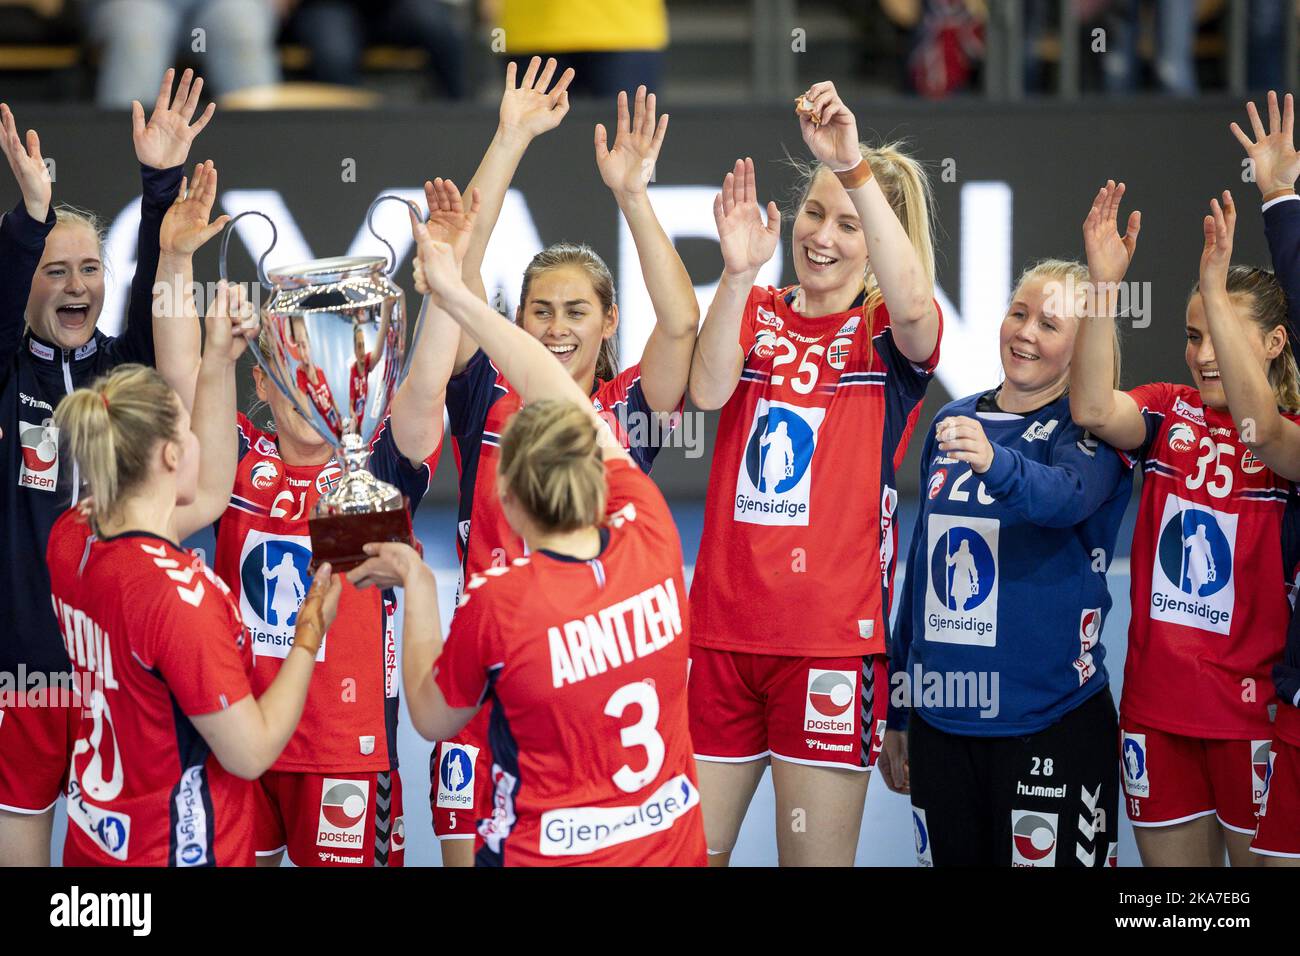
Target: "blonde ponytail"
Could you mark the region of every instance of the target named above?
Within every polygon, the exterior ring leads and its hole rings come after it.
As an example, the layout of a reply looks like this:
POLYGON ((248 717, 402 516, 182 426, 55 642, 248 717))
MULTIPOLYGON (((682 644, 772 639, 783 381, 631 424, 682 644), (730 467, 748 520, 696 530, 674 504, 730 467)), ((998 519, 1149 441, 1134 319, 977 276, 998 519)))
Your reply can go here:
MULTIPOLYGON (((873 175, 902 225, 931 285, 935 278, 935 256, 933 242, 933 194, 929 179, 922 165, 904 151, 902 142, 892 142, 875 148, 859 143, 861 154, 871 167, 873 175)), ((874 276, 868 265, 867 294, 867 311, 868 315, 884 300, 874 276)))
POLYGON ((115 515, 127 495, 148 476, 151 454, 159 441, 179 440, 179 403, 173 390, 154 369, 134 364, 118 366, 110 375, 100 377, 88 388, 78 388, 66 396, 55 409, 54 418, 65 452, 73 457, 93 499, 96 513, 100 518, 115 515))
POLYGON ((549 400, 526 405, 512 417, 502 436, 499 472, 509 491, 542 530, 548 533, 573 531, 601 524, 604 515, 607 487, 595 429, 588 414, 569 401, 549 400))

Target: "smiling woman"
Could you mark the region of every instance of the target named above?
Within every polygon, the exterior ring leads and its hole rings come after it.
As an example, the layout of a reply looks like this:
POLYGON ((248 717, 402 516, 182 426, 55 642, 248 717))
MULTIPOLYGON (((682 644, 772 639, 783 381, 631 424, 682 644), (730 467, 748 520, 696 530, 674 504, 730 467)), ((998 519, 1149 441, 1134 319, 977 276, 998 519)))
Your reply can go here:
MULTIPOLYGON (((101 230, 96 217, 71 207, 51 208, 52 186, 35 130, 21 137, 12 112, 0 103, 0 145, 23 198, 0 222, 0 361, 0 461, 7 474, 0 484, 0 549, 7 555, 43 554, 56 517, 81 497, 81 468, 68 454, 50 454, 61 436, 52 414, 62 397, 125 362, 152 365, 175 348, 175 340, 197 332, 198 325, 159 317, 159 342, 154 341, 153 286, 160 261, 163 223, 169 212, 186 204, 174 202, 182 186, 182 170, 192 142, 213 114, 213 106, 196 116, 203 82, 187 70, 177 85, 174 70, 164 74, 152 115, 135 103, 131 128, 143 186, 137 260, 124 334, 114 339, 96 328, 104 300, 101 230)), ((0 864, 48 864, 51 812, 68 765, 68 720, 63 709, 46 707, 9 712, 0 741, 0 864)), ((61 675, 69 668, 68 656, 48 600, 6 601, 0 615, 0 671, 61 675)), ((4 561, 0 587, 8 594, 50 594, 48 570, 43 561, 4 561)))
POLYGON ((61 205, 55 208, 56 223, 46 239, 44 253, 34 275, 26 313, 27 324, 36 335, 63 349, 80 349, 93 335, 104 303, 103 223, 95 214, 69 205, 61 205))

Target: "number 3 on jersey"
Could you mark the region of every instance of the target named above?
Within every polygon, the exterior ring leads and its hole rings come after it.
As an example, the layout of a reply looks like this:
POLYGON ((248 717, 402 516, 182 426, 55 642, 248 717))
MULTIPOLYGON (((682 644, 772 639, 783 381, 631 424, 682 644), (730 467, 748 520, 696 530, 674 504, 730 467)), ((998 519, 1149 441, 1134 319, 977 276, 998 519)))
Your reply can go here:
POLYGON ((645 749, 647 758, 645 767, 637 772, 625 763, 612 777, 614 783, 624 792, 635 793, 651 783, 658 775, 665 758, 665 744, 657 729, 660 707, 656 689, 652 684, 639 680, 623 686, 613 693, 605 705, 604 714, 616 719, 621 718, 628 705, 638 705, 641 711, 640 718, 634 723, 621 729, 620 742, 624 748, 641 747, 645 749))

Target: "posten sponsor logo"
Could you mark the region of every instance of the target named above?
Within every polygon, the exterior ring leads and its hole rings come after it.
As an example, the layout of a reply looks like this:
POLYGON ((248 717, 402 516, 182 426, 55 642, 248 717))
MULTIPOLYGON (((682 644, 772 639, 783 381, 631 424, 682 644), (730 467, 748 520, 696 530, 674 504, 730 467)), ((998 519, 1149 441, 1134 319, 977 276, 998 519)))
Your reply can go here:
POLYGON ((824 670, 810 668, 808 674, 808 684, 805 713, 804 732, 841 735, 854 733, 853 704, 857 686, 855 673, 850 671, 824 670))
POLYGON ((317 846, 334 847, 349 849, 360 848, 364 840, 364 829, 369 793, 369 781, 328 778, 323 779, 317 839, 317 846))

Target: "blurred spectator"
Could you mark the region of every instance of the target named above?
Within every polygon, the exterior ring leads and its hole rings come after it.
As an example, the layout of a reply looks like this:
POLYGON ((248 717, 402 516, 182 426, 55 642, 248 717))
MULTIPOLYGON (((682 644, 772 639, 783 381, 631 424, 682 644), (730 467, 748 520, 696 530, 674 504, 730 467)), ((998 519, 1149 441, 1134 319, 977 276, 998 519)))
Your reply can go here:
MULTIPOLYGON (((1160 90, 1179 96, 1194 96, 1198 90, 1193 48, 1197 27, 1197 0, 1153 0, 1155 33, 1155 59, 1153 72, 1160 90)), ((1106 90, 1112 93, 1131 93, 1139 86, 1140 68, 1138 48, 1141 29, 1141 0, 1114 0, 1104 23, 1108 36, 1107 52, 1102 61, 1106 90)))
POLYGON ((1290 4, 1287 0, 1250 0, 1248 25, 1247 76, 1249 89, 1259 91, 1271 89, 1281 90, 1288 86, 1283 76, 1284 38, 1290 4))
POLYGON ((140 100, 147 108, 157 95, 159 77, 180 58, 194 63, 208 93, 220 95, 240 88, 278 83, 280 78, 275 39, 279 14, 272 0, 88 0, 91 39, 102 47, 96 101, 104 107, 129 107, 132 100, 140 100))
POLYGON ((421 48, 428 54, 430 70, 445 95, 452 99, 462 99, 466 94, 464 55, 465 38, 455 22, 453 12, 443 0, 302 0, 291 16, 286 33, 290 39, 309 48, 311 53, 310 78, 319 82, 355 86, 361 82, 360 63, 365 46, 378 43, 421 48))
POLYGON ((908 59, 908 79, 913 90, 929 98, 941 98, 969 87, 984 56, 985 46, 984 29, 987 9, 982 0, 924 0, 915 32, 913 47, 908 59))
POLYGON ((664 0, 498 0, 488 5, 500 11, 494 22, 503 30, 507 56, 524 63, 531 55, 554 56, 559 62, 557 75, 569 66, 575 69, 575 78, 569 89, 570 95, 605 98, 644 84, 653 93, 659 85, 664 51, 668 42, 668 26, 664 0))
MULTIPOLYGON (((1155 56, 1151 71, 1158 90, 1182 96, 1195 96, 1198 87, 1194 51, 1198 20, 1197 0, 1072 0, 1080 32, 1079 42, 1092 50, 1091 30, 1098 27, 1103 28, 1106 45, 1100 59, 1102 87, 1110 93, 1132 93, 1142 85, 1142 66, 1139 49, 1146 20, 1153 24, 1155 56)), ((1045 65, 1040 54, 1040 41, 1059 29, 1059 4, 1054 0, 1026 0, 1023 8, 1025 87, 1030 92, 1046 92, 1045 65)), ((1281 5, 1282 0, 1250 0, 1281 5)), ((1083 65, 1086 81, 1090 62, 1086 59, 1083 65)))

